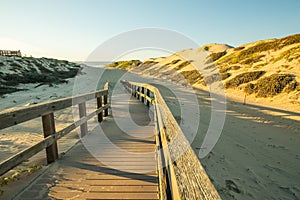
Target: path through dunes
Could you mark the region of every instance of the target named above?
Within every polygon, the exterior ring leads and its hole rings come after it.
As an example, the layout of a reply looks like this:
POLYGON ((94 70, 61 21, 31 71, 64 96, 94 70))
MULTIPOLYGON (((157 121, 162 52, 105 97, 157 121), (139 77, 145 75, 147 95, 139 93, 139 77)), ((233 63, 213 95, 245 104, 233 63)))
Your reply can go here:
MULTIPOLYGON (((147 108, 137 100, 129 99, 131 110, 134 116, 133 119, 139 124, 144 124, 131 128, 131 133, 125 132, 118 127, 113 116, 105 120, 98 126, 93 129, 90 134, 85 137, 78 143, 60 160, 55 163, 41 176, 24 190, 16 199, 43 199, 47 198, 64 199, 70 199, 74 198, 79 199, 114 199, 118 198, 137 199, 158 199, 158 182, 156 154, 155 149, 154 127, 149 117, 147 108)), ((120 105, 115 105, 116 108, 115 113, 121 113, 126 107, 126 102, 118 101, 120 105)))

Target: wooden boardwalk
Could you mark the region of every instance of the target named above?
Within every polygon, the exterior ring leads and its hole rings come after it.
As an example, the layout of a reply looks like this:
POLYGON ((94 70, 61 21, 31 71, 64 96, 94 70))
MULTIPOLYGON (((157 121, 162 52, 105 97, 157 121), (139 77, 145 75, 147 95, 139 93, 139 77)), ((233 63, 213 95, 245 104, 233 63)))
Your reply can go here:
MULTIPOLYGON (((122 113, 126 116, 126 104, 129 102, 119 101, 117 105, 113 105, 115 109, 112 114, 96 127, 59 160, 53 164, 21 193, 15 199, 159 199, 159 192, 156 153, 156 147, 154 133, 154 124, 152 124, 148 114, 148 108, 139 101, 131 98, 129 107, 131 118, 138 126, 131 127, 130 133, 120 129, 114 116, 118 115, 119 119, 123 118, 122 113)), ((120 99, 125 99, 121 96, 120 99)))

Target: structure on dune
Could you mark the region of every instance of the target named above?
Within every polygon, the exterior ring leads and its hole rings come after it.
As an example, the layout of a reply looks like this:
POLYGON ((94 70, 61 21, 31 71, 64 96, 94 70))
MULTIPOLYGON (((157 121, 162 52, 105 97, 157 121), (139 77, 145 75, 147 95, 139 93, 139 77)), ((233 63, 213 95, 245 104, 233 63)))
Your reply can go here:
POLYGON ((3 56, 17 56, 21 57, 22 55, 20 50, 16 51, 8 50, 0 50, 0 55, 3 56))

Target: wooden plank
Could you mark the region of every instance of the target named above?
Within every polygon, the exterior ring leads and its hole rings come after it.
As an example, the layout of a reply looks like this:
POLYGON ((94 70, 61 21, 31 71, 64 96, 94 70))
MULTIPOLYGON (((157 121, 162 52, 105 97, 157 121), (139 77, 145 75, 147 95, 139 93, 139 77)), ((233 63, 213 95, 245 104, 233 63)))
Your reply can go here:
MULTIPOLYGON (((56 134, 55 127, 54 113, 52 113, 42 116, 42 122, 43 126, 44 138, 46 138, 49 136, 54 135, 56 134)), ((46 152, 47 162, 48 164, 54 162, 58 157, 58 150, 56 141, 54 141, 50 146, 46 148, 46 152)))
MULTIPOLYGON (((132 162, 136 163, 137 162, 152 162, 149 158, 139 157, 141 158, 133 157, 103 157, 99 158, 98 156, 99 161, 107 162, 111 161, 109 162, 132 162)), ((84 162, 87 161, 95 160, 95 158, 82 158, 84 159, 79 159, 84 162)), ((152 158, 155 159, 155 157, 152 158)))
POLYGON ((64 98, 47 102, 43 103, 41 103, 22 108, 18 108, 11 110, 12 109, 1 111, 0 114, 0 130, 11 126, 16 125, 29 120, 37 118, 55 111, 63 109, 95 98, 103 95, 107 95, 108 93, 107 91, 101 90, 102 91, 98 91, 73 97, 64 98))
MULTIPOLYGON (((158 182, 154 136, 145 140, 123 135, 121 130, 113 132, 112 142, 123 147, 125 151, 135 151, 140 152, 149 151, 146 153, 135 153, 126 155, 115 152, 113 148, 104 143, 98 146, 103 149, 95 159, 84 147, 82 143, 79 143, 64 156, 50 172, 44 174, 41 181, 53 180, 52 177, 56 178, 56 184, 48 190, 44 191, 37 191, 33 183, 31 192, 49 192, 48 196, 57 199, 159 199, 158 190, 158 182), (101 159, 106 159, 110 164, 103 163, 101 159), (100 160, 99 162, 96 158, 100 160)), ((64 132, 58 132, 57 136, 61 136, 74 127, 85 123, 92 115, 88 115, 81 118, 78 123, 71 124, 64 132)), ((103 123, 110 127, 109 119, 103 123)), ((100 109, 98 109, 93 115, 98 115, 100 109)))
MULTIPOLYGON (((155 182, 151 182, 140 180, 117 180, 117 182, 115 178, 115 180, 107 180, 103 181, 93 180, 84 180, 85 184, 92 186, 135 186, 148 185, 152 185, 157 186, 157 181, 155 182)), ((81 181, 73 180, 72 179, 72 183, 80 182, 81 181)))
MULTIPOLYGON (((84 102, 79 104, 78 103, 79 109, 79 115, 80 119, 84 117, 86 117, 86 103, 84 102)), ((80 136, 81 138, 85 136, 88 132, 88 129, 87 122, 85 122, 81 125, 80 126, 80 136)))
MULTIPOLYGON (((101 174, 93 175, 92 177, 88 178, 85 179, 89 180, 123 180, 139 180, 148 181, 157 182, 157 176, 151 176, 144 174, 134 174, 129 173, 127 174, 122 175, 124 176, 117 175, 105 174, 101 174)), ((71 176, 70 178, 72 178, 71 176)))
POLYGON ((152 100, 148 100, 151 99, 150 96, 150 91, 147 87, 146 89, 146 104, 149 108, 151 101, 152 103, 152 100))
MULTIPOLYGON (((104 105, 107 105, 108 103, 108 95, 107 94, 103 96, 104 105)), ((107 107, 104 111, 104 116, 108 116, 108 109, 107 107)))
POLYGON ((89 199, 132 199, 130 200, 137 199, 141 200, 148 199, 146 200, 158 199, 158 194, 154 193, 99 193, 95 192, 93 193, 89 192, 91 193, 85 193, 82 197, 82 198, 89 199))
MULTIPOLYGON (((102 97, 103 96, 97 98, 97 106, 98 110, 100 108, 102 108, 102 97)), ((102 122, 103 120, 103 112, 100 112, 98 115, 98 122, 102 122)))
POLYGON ((141 192, 152 193, 157 193, 158 191, 158 186, 153 186, 149 185, 145 186, 144 185, 142 186, 91 186, 90 188, 90 192, 114 192, 131 193, 137 193, 141 192))
POLYGON ((105 108, 106 107, 102 107, 94 112, 72 124, 68 126, 60 131, 58 131, 55 135, 51 135, 34 145, 16 154, 5 160, 0 163, 0 176, 8 171, 34 155, 39 152, 53 144, 53 142, 59 139, 67 134, 86 121, 95 116, 105 108))
POLYGON ((52 144, 55 140, 55 136, 54 135, 50 135, 52 136, 49 136, 42 141, 30 147, 11 157, 5 160, 0 163, 0 175, 2 175, 14 167, 18 165, 24 161, 28 159, 37 153, 41 151, 52 144))
MULTIPOLYGON (((164 152, 159 156, 162 160, 162 164, 167 164, 166 172, 160 173, 160 183, 164 182, 164 180, 167 180, 173 199, 184 199, 188 198, 197 199, 210 199, 219 200, 220 197, 201 164, 197 156, 191 148, 180 144, 188 144, 188 142, 160 93, 158 89, 151 85, 133 82, 122 81, 125 87, 128 85, 133 85, 138 88, 142 87, 148 89, 153 93, 154 97, 155 110, 156 114, 157 122, 160 131, 158 133, 161 141, 160 148, 164 152), (182 156, 178 157, 176 152, 185 152, 182 156), (169 146, 169 141, 173 140, 174 145, 169 146), (176 159, 176 165, 172 164, 174 159, 176 159), (184 163, 193 163, 193 165, 187 165, 184 163), (189 193, 189 191, 196 191, 193 193, 189 193), (167 179, 164 179, 167 175, 167 179)), ((164 185, 160 184, 160 188, 163 189, 164 185)), ((142 96, 144 94, 138 94, 138 96, 142 96)))

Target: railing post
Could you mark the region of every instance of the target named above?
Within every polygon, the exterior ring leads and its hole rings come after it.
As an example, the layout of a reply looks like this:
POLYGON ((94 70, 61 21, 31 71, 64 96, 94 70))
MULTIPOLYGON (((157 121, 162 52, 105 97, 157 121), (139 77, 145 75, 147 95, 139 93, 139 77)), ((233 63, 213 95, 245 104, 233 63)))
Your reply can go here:
MULTIPOLYGON (((141 96, 141 97, 140 101, 144 103, 144 98, 145 100, 144 96, 141 96)), ((141 93, 144 94, 144 87, 141 88, 141 93)))
MULTIPOLYGON (((80 103, 79 106, 79 117, 81 118, 86 116, 86 103, 84 102, 82 103, 80 103)), ((80 137, 84 137, 87 133, 88 131, 87 122, 83 123, 80 127, 81 132, 80 133, 80 137)))
MULTIPOLYGON (((150 98, 150 90, 148 89, 146 89, 146 96, 150 98)), ((149 108, 150 104, 150 102, 147 98, 146 100, 146 104, 149 108)))
POLYGON ((136 85, 134 85, 134 97, 137 98, 137 93, 138 89, 136 85))
POLYGON ((131 87, 131 94, 133 97, 135 93, 134 86, 134 85, 130 85, 131 87))
MULTIPOLYGON (((102 96, 100 97, 98 97, 97 100, 97 109, 102 108, 102 96)), ((103 120, 103 111, 101 111, 98 115, 98 122, 102 122, 103 120)))
MULTIPOLYGON (((104 100, 103 98, 104 102, 104 105, 107 105, 108 101, 108 95, 106 94, 103 96, 104 100)), ((104 115, 105 117, 108 116, 108 109, 107 107, 104 111, 104 115)))
MULTIPOLYGON (((56 133, 55 128, 55 124, 53 111, 52 113, 45 115, 42 116, 42 123, 43 127, 44 137, 45 138, 56 133)), ((58 155, 57 142, 55 141, 52 145, 46 148, 47 164, 54 162, 58 157, 58 155)))
POLYGON ((140 96, 139 98, 140 87, 139 86, 135 86, 137 87, 136 92, 137 90, 136 97, 139 101, 140 96))

